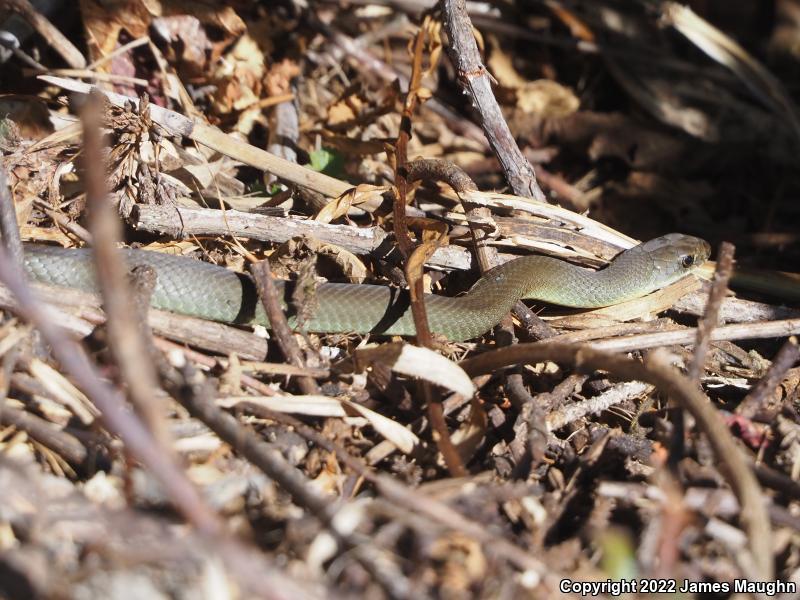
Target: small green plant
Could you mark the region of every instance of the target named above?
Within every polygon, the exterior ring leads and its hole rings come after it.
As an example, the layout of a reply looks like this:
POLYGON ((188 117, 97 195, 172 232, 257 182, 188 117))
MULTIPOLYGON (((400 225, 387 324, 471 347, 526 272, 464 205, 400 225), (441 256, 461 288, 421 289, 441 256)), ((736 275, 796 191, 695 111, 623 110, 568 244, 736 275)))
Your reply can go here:
POLYGON ((344 170, 344 161, 342 155, 332 149, 320 148, 309 153, 310 162, 309 167, 316 171, 336 178, 343 179, 345 175, 344 170))

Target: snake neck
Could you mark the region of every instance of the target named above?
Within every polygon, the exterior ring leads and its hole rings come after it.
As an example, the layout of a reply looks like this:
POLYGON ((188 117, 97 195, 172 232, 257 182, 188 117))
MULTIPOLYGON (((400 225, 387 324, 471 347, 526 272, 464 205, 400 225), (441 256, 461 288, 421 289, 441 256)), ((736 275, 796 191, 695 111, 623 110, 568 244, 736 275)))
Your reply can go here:
POLYGON ((466 306, 486 304, 487 295, 493 303, 497 303, 510 308, 518 297, 562 306, 580 308, 603 307, 640 296, 646 291, 654 290, 652 267, 635 252, 628 251, 617 257, 611 264, 600 270, 588 269, 550 257, 538 256, 521 257, 492 269, 462 298, 466 306))

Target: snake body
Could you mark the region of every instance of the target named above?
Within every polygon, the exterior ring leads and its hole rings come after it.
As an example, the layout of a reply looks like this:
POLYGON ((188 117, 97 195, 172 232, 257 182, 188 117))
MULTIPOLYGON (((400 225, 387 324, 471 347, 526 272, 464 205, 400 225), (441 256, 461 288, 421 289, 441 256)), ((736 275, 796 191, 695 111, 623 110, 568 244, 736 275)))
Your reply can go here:
MULTIPOLYGON (((426 295, 425 302, 431 331, 454 341, 467 340, 481 335, 497 324, 519 299, 530 299, 570 307, 599 307, 611 305, 642 296, 682 278, 708 258, 710 246, 702 239, 680 234, 668 234, 622 252, 604 269, 596 271, 544 256, 520 257, 487 271, 467 293, 457 297, 426 295)), ((189 258, 148 251, 123 250, 128 266, 147 265, 156 270, 157 282, 151 301, 152 307, 181 314, 232 324, 269 324, 250 279, 225 268, 189 258)), ((318 305, 304 325, 309 332, 372 333, 392 335, 415 335, 415 329, 407 291, 378 285, 326 283, 317 286, 314 295, 318 305)), ((35 281, 92 292, 96 291, 92 253, 89 249, 68 249, 39 245, 25 245, 24 264, 30 277, 35 281)), ((285 310, 291 304, 292 282, 278 282, 285 310)))

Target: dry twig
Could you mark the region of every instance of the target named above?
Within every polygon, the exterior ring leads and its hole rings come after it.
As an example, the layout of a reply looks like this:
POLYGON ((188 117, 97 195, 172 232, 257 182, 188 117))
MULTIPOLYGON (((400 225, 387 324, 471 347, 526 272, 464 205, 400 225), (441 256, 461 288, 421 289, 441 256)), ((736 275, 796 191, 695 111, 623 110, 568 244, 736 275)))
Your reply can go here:
MULTIPOLYGON (((290 363, 299 368, 305 368, 305 363, 301 351, 282 309, 278 290, 274 282, 268 260, 263 260, 256 264, 252 265, 251 269, 259 295, 269 321, 271 329, 279 346, 290 363)), ((301 376, 296 379, 303 394, 312 395, 319 394, 319 390, 313 378, 306 376, 301 376)))
POLYGON ((103 114, 105 101, 101 94, 90 96, 82 114, 84 146, 84 161, 87 203, 91 231, 94 242, 93 251, 98 284, 103 300, 103 306, 108 318, 106 324, 109 337, 109 346, 126 387, 131 402, 140 413, 156 439, 161 451, 166 455, 170 455, 170 438, 167 432, 164 407, 155 399, 155 392, 158 388, 156 373, 145 345, 131 300, 132 296, 127 277, 128 269, 124 259, 117 249, 122 232, 121 224, 106 189, 101 136, 101 118, 103 114))
POLYGON ((452 61, 458 70, 460 81, 469 92, 481 119, 481 125, 492 149, 499 161, 511 188, 518 195, 544 201, 545 197, 537 182, 533 168, 519 149, 498 105, 491 88, 490 76, 482 63, 464 0, 445 0, 443 4, 444 22, 449 39, 448 50, 452 61))

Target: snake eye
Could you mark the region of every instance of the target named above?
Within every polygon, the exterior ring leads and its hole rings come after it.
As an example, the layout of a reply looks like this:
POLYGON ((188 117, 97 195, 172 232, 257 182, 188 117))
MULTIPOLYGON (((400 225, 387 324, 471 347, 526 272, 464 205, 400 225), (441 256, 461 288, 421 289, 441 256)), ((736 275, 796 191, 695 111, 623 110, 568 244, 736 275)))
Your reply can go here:
POLYGON ((692 266, 695 262, 695 257, 692 255, 685 255, 681 257, 681 264, 683 268, 688 268, 692 266))

